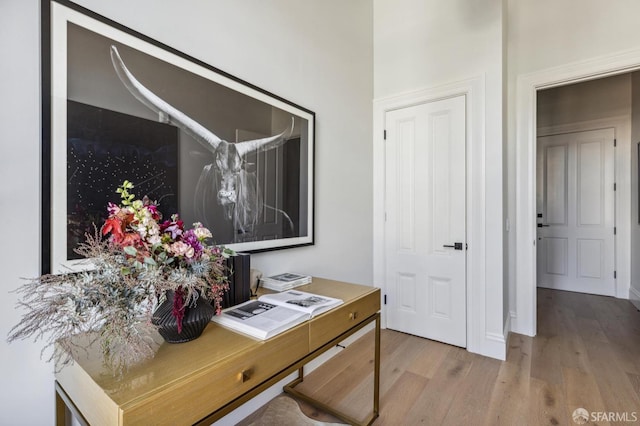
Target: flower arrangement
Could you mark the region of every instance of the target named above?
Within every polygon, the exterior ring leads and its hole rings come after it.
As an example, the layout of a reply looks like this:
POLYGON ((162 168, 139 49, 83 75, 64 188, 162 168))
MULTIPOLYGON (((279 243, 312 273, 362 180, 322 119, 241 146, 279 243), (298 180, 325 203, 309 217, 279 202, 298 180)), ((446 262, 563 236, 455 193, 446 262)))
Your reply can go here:
POLYGON ((150 332, 154 327, 151 320, 155 307, 165 298, 168 291, 174 292, 172 313, 176 319, 180 333, 185 309, 196 304, 201 297, 213 304, 218 314, 221 309, 221 302, 228 285, 225 258, 232 254, 230 250, 207 244, 206 240, 212 237, 211 232, 199 223, 187 230, 177 214, 163 221, 156 204, 147 198, 137 199, 130 191, 135 186, 127 180, 117 190, 121 198, 120 205, 108 203, 108 217, 102 227, 86 235, 86 240, 75 251, 92 262, 93 268, 87 271, 57 275, 49 274, 29 280, 16 291, 22 295, 19 305, 26 310, 21 322, 12 329, 9 335, 9 341, 33 336, 46 339, 46 347, 59 343, 51 357, 61 360, 63 365, 71 360, 70 353, 76 342, 71 337, 81 332, 92 336, 91 343, 99 342, 107 365, 118 372, 154 355, 154 344, 150 332))

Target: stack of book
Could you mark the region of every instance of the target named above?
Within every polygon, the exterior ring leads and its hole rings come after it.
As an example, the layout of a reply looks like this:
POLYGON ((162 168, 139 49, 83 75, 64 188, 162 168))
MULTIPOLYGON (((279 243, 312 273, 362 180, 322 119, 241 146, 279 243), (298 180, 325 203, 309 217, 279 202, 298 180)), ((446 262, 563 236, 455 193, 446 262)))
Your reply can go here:
POLYGON ((226 259, 227 263, 228 280, 229 284, 229 290, 224 294, 221 307, 226 308, 240 304, 250 299, 250 255, 247 253, 238 253, 226 259))
POLYGON ((284 273, 278 275, 262 278, 259 284, 264 288, 276 291, 284 291, 312 282, 311 276, 292 273, 284 273))

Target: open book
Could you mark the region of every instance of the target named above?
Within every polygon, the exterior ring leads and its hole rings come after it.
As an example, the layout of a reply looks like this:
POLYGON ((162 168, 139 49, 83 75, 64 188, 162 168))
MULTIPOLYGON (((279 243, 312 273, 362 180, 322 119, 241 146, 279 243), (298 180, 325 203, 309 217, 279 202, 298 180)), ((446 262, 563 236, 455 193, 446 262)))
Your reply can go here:
POLYGON ((343 303, 340 299, 333 298, 295 290, 291 290, 279 293, 262 295, 258 300, 251 301, 223 310, 222 314, 212 318, 213 321, 239 332, 264 340, 276 335, 315 316, 343 303))

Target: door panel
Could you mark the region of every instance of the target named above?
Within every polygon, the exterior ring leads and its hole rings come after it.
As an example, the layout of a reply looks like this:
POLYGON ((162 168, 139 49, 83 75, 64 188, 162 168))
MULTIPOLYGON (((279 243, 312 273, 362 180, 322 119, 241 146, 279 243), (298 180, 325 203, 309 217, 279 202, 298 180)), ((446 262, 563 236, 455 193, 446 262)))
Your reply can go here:
POLYGON ((547 161, 546 168, 546 216, 548 224, 559 225, 566 225, 567 221, 567 206, 568 202, 567 187, 567 146, 552 146, 546 148, 546 157, 547 161))
POLYGON ((614 214, 614 129, 602 129, 542 137, 538 138, 537 152, 538 256, 538 286, 557 289, 607 295, 615 295, 614 214))
POLYGON ((386 221, 385 226, 385 242, 387 305, 387 327, 393 329, 461 346, 466 346, 466 311, 465 196, 465 98, 462 96, 388 112, 386 119, 387 138, 385 152, 386 169, 385 200, 386 221), (462 243, 460 251, 451 246, 456 242, 462 243))

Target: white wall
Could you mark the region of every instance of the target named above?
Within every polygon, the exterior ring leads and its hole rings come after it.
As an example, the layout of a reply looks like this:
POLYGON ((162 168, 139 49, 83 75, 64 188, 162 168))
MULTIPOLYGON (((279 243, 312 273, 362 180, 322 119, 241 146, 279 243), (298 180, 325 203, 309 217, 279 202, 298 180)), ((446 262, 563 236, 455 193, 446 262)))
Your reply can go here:
POLYGON ((631 270, 629 298, 639 310, 640 308, 640 262, 637 261, 640 257, 640 217, 638 192, 640 188, 640 183, 638 180, 639 167, 638 160, 638 142, 640 142, 640 72, 634 72, 632 75, 632 109, 631 130, 630 181, 631 197, 630 204, 631 240, 630 244, 631 270))
MULTIPOLYGON (((558 67, 567 67, 571 64, 578 63, 616 53, 640 48, 640 34, 636 29, 637 17, 640 12, 640 3, 634 0, 620 0, 613 2, 605 0, 508 0, 508 60, 509 106, 508 115, 509 197, 509 215, 513 230, 516 225, 516 145, 524 142, 517 140, 516 131, 516 84, 518 78, 558 67)), ((516 266, 515 255, 509 259, 510 307, 512 315, 516 315, 516 301, 518 285, 516 281, 516 266)), ((509 238, 509 252, 514 253, 516 249, 516 234, 512 232, 509 238)))
POLYGON ((484 101, 480 126, 483 130, 485 149, 481 166, 474 178, 486 180, 481 192, 474 195, 484 207, 485 223, 483 228, 486 238, 483 242, 486 255, 481 274, 473 278, 484 287, 483 299, 475 301, 482 312, 481 318, 475 318, 476 324, 481 324, 484 331, 483 339, 495 339, 503 334, 506 316, 503 293, 503 177, 502 168, 503 96, 503 2, 499 0, 480 0, 471 2, 464 0, 374 0, 374 98, 379 100, 403 93, 438 87, 463 80, 480 77, 484 91, 484 101))
POLYGON ((0 214, 5 225, 3 233, 4 244, 0 244, 0 265, 3 272, 2 289, 0 300, 0 372, 2 379, 0 402, 0 425, 32 425, 53 424, 54 388, 52 366, 40 360, 40 345, 29 342, 18 342, 8 345, 5 340, 10 328, 18 322, 19 317, 15 307, 18 295, 9 292, 17 287, 21 277, 36 277, 39 272, 40 235, 39 190, 40 179, 39 150, 39 2, 35 0, 25 1, 13 1, 1 0, 0 5, 0 69, 0 177, 2 183, 0 187, 0 214))
MULTIPOLYGON (((365 0, 339 1, 260 0, 203 2, 198 0, 173 1, 165 0, 117 1, 83 0, 80 4, 225 71, 316 112, 316 246, 253 255, 252 264, 268 274, 288 270, 370 285, 372 279, 371 238, 372 221, 371 112, 372 88, 372 4, 365 0)), ((5 289, 9 291, 20 285, 19 277, 37 276, 39 271, 39 89, 39 0, 0 0, 0 11, 0 89, 3 101, 0 107, 1 172, 4 184, 0 188, 4 229, 1 253, 5 289)), ((26 342, 10 344, 1 343, 3 388, 0 403, 0 424, 23 425, 52 424, 54 408, 53 377, 51 365, 39 360, 39 345, 26 342)), ((19 322, 20 312, 14 309, 16 295, 5 293, 0 302, 2 315, 0 335, 6 336, 10 326, 19 322)))
POLYGON ((537 105, 537 128, 555 127, 589 121, 611 118, 629 117, 631 113, 631 73, 626 73, 620 75, 542 90, 538 92, 537 105))

